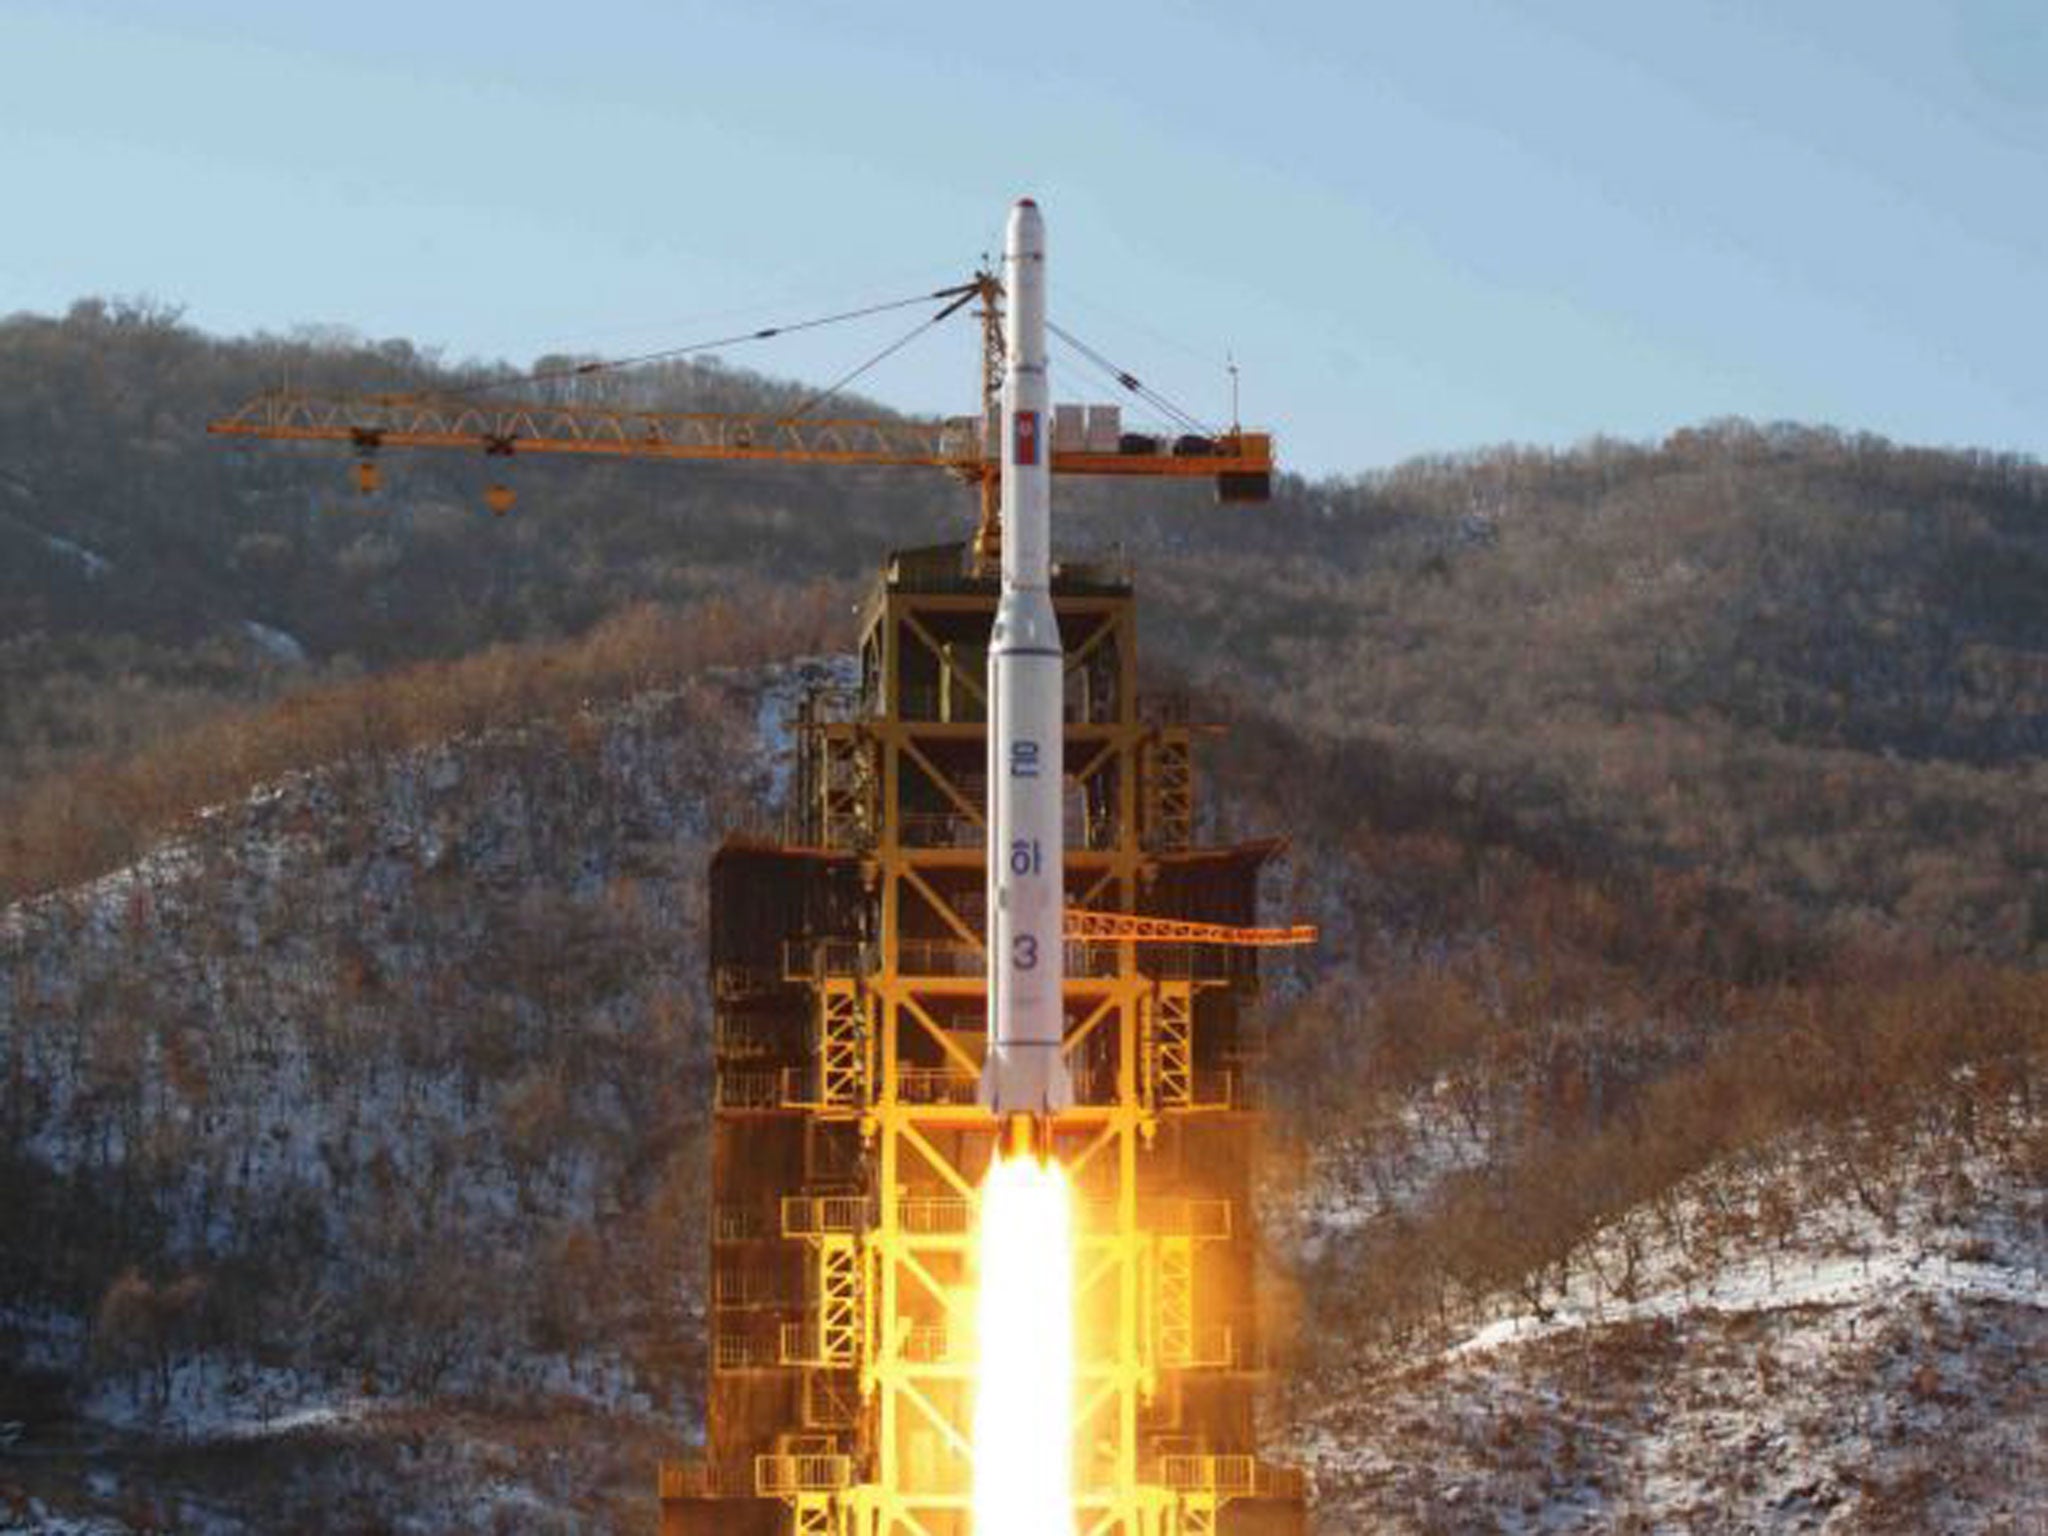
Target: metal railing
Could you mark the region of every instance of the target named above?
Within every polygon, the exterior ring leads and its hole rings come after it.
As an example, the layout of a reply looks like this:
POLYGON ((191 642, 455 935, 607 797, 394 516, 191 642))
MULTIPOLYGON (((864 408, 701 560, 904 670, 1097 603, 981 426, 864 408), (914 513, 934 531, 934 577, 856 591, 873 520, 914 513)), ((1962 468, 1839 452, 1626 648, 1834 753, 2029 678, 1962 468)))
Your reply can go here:
POLYGON ((714 1498, 720 1496, 721 1484, 715 1464, 700 1460, 663 1460, 658 1465, 658 1497, 664 1501, 714 1498))
MULTIPOLYGON (((899 973, 913 977, 967 978, 983 976, 987 968, 983 946, 956 939, 905 939, 899 941, 897 959, 899 973)), ((1068 941, 1062 948, 1068 978, 1110 978, 1119 974, 1119 945, 1114 941, 1068 941)))
POLYGON ((713 1208, 712 1234, 714 1241, 733 1242, 757 1240, 770 1236, 773 1229, 767 1208, 753 1205, 719 1204, 713 1208))
POLYGON ((983 846, 988 835, 982 822, 957 812, 903 811, 898 816, 898 835, 902 846, 914 848, 962 848, 983 846))
POLYGON ((899 1198, 897 1205, 898 1225, 905 1233, 921 1236, 961 1235, 970 1231, 974 1225, 975 1211, 973 1203, 960 1196, 905 1195, 899 1198))
POLYGON ((722 1371, 776 1369, 782 1366, 779 1331, 736 1331, 718 1330, 714 1336, 713 1359, 715 1368, 722 1371))
POLYGON ((1172 1338, 1162 1338, 1160 1364, 1173 1369, 1215 1371, 1232 1368, 1236 1358, 1236 1346, 1232 1331, 1227 1325, 1204 1325, 1178 1330, 1172 1338))
POLYGON ((816 1061, 802 1065, 749 1071, 722 1071, 719 1077, 718 1108, 732 1110, 780 1110, 852 1113, 860 1107, 856 1094, 838 1098, 827 1098, 825 1072, 816 1061))
POLYGON ((781 1231, 786 1238, 802 1238, 862 1232, 874 1225, 874 1206, 870 1197, 863 1195, 797 1195, 782 1197, 780 1209, 781 1231))
POLYGON ((1197 1109, 1247 1110, 1257 1108, 1262 1101, 1262 1090, 1256 1076, 1234 1068, 1206 1068, 1197 1070, 1193 1075, 1190 1107, 1197 1109))
POLYGON ((905 1330, 899 1340, 899 1355, 905 1362, 929 1365, 957 1363, 965 1359, 965 1352, 960 1349, 948 1327, 943 1324, 916 1324, 905 1330))
POLYGON ((867 974, 875 968, 876 947, 858 939, 826 937, 787 940, 783 947, 783 979, 790 981, 813 981, 827 977, 849 977, 867 974))
POLYGON ((794 723, 804 728, 835 724, 853 723, 872 713, 868 700, 860 687, 818 684, 807 688, 794 723))
POLYGON ((1250 1454, 1161 1456, 1148 1480, 1180 1492, 1208 1493, 1221 1497, 1301 1498, 1305 1484, 1300 1470, 1265 1463, 1250 1454))
POLYGON ((729 1110, 763 1110, 779 1108, 783 1102, 783 1073, 773 1069, 734 1071, 722 1070, 716 1076, 716 1107, 729 1110))
POLYGON ((757 1497, 782 1498, 808 1493, 830 1492, 850 1486, 852 1478, 852 1459, 846 1455, 829 1454, 777 1455, 765 1454, 755 1457, 755 1492, 757 1497))
POLYGON ((773 1056, 787 1048, 780 1036, 784 1032, 756 1020, 720 1015, 714 1024, 714 1050, 722 1056, 759 1058, 773 1056))
POLYGON ((715 996, 721 1001, 738 1001, 779 989, 786 980, 773 966, 736 963, 725 963, 716 967, 713 983, 715 996))
MULTIPOLYGON (((784 1196, 780 1203, 779 1235, 792 1240, 872 1231, 879 1217, 874 1197, 865 1194, 784 1196)), ((1234 1233, 1233 1203, 1221 1198, 1164 1197, 1140 1201, 1135 1212, 1138 1230, 1158 1235, 1191 1238, 1200 1241, 1229 1239, 1234 1233)), ((895 1202, 898 1229, 912 1236, 959 1236, 973 1231, 975 1204, 961 1195, 903 1194, 895 1202)), ((1113 1231, 1119 1219, 1119 1205, 1113 1198, 1079 1198, 1074 1205, 1077 1229, 1090 1234, 1113 1231)), ((749 1236, 767 1235, 758 1211, 743 1209, 722 1213, 720 1236, 726 1236, 728 1226, 749 1236)))
POLYGON ((753 1268, 718 1268, 713 1275, 713 1306, 721 1310, 782 1310, 801 1305, 801 1297, 791 1294, 785 1281, 753 1268))
POLYGON ((897 1073, 897 1096, 900 1103, 924 1106, 973 1106, 979 1102, 980 1076, 955 1067, 926 1068, 900 1067, 897 1073))
POLYGON ((1230 1238, 1233 1229, 1231 1201, 1220 1198, 1161 1197, 1139 1201, 1137 1222, 1143 1230, 1159 1234, 1202 1240, 1218 1240, 1230 1238))
POLYGON ((784 1366, 801 1367, 823 1364, 823 1351, 819 1326, 814 1318, 796 1322, 786 1322, 781 1325, 778 1342, 778 1362, 784 1366))
POLYGON ((985 951, 979 946, 955 939, 903 939, 898 943, 897 964, 902 975, 918 977, 977 977, 986 973, 985 951))

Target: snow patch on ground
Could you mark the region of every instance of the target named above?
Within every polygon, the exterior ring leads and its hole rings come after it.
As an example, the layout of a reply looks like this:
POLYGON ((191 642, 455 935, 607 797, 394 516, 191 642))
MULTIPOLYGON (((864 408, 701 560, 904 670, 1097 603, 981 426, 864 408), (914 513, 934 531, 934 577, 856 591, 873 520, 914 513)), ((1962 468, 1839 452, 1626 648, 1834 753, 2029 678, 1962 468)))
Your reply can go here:
POLYGON ((325 1383, 295 1371, 232 1363, 215 1356, 199 1356, 176 1362, 162 1382, 143 1372, 100 1381, 81 1401, 81 1411, 90 1419, 109 1428, 146 1432, 158 1438, 190 1442, 251 1440, 309 1430, 335 1428, 363 1417, 372 1404, 360 1395, 336 1394, 325 1383))
POLYGON ((2038 1131, 2038 1115, 2015 1106, 2005 1142, 1963 1153, 1954 1139, 1929 1136, 1902 1151, 1881 1188, 1828 1193, 1817 1148, 1789 1147, 1696 1177, 1655 1210, 1635 1210, 1589 1240, 1536 1308, 1522 1291, 1490 1298, 1463 1336, 1401 1358, 1330 1363, 1305 1388, 1283 1453, 1310 1472, 1321 1531, 1483 1529, 1521 1532, 1694 1529, 1777 1531, 2048 1529, 2048 1238, 2048 1199, 2015 1149, 2038 1131), (1797 1220, 1776 1226, 1752 1219, 1772 1190, 1791 1192, 1797 1220))
POLYGON ((1291 1200, 1268 1202, 1266 1220, 1273 1234, 1305 1260, 1315 1261, 1346 1237, 1418 1207, 1447 1177, 1480 1164, 1487 1150, 1468 1122, 1454 1109, 1447 1091, 1421 1095, 1398 1107, 1388 1124, 1371 1133, 1338 1140, 1312 1149, 1303 1183, 1291 1200))
POLYGON ((288 665, 299 665, 306 662, 307 654, 302 643, 288 632, 253 620, 243 620, 240 625, 245 634, 267 658, 288 665))
POLYGON ((766 766, 766 792, 764 805, 781 806, 786 800, 795 761, 799 707, 810 694, 820 690, 844 704, 856 694, 860 683, 860 662, 857 656, 835 654, 798 657, 783 663, 748 669, 715 669, 717 674, 741 678, 758 690, 754 716, 759 758, 766 766))
POLYGON ((71 1370, 83 1359, 88 1339, 84 1320, 54 1307, 0 1305, 0 1335, 11 1339, 19 1364, 30 1370, 71 1370))
POLYGON ((1948 1297, 1996 1302, 2048 1311, 2048 1279, 2038 1270, 2016 1270, 1913 1251, 1888 1251, 1872 1255, 1796 1258, 1786 1261, 1751 1260, 1714 1275, 1690 1292, 1668 1292, 1632 1303, 1582 1310, 1568 1304, 1537 1314, 1522 1312, 1486 1324, 1449 1351, 1453 1355, 1483 1352, 1580 1328, 1711 1314, 1732 1315, 1813 1307, 1898 1306, 1913 1298, 1948 1297))
POLYGON ((131 1528, 115 1521, 89 1517, 82 1518, 58 1514, 50 1510, 39 1500, 29 1500, 19 1512, 0 1511, 0 1536, 133 1536, 131 1528))
POLYGON ((71 540, 53 534, 43 534, 43 542, 50 550, 77 563, 88 580, 96 580, 114 568, 112 562, 104 556, 71 540))

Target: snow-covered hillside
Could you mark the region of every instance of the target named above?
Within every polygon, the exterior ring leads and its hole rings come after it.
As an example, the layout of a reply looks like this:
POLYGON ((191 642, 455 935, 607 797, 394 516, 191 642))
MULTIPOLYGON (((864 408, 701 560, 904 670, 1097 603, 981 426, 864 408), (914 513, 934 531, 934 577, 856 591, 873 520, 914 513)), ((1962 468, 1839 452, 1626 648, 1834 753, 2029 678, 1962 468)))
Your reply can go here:
POLYGON ((772 789, 780 714, 795 684, 792 669, 720 676, 558 723, 495 731, 396 756, 365 755, 291 778, 209 813, 133 867, 0 915, 0 1414, 20 1443, 0 1453, 0 1529, 11 1500, 118 1522, 187 1497, 216 1529, 268 1529, 298 1505, 184 1468, 167 1485, 125 1461, 153 1446, 258 1447, 325 1470, 303 1481, 377 1525, 407 1509, 429 1529, 476 1529, 475 1483, 448 1459, 506 1457, 493 1477, 577 1530, 605 1484, 584 1447, 576 1474, 544 1472, 529 1431, 493 1415, 598 1416, 597 1444, 638 1445, 641 1459, 611 1468, 643 1500, 655 1451, 684 1441, 699 1415, 700 1133, 708 1091, 702 948, 704 874, 713 841, 772 789), (450 1500, 362 1500, 344 1467, 420 1492, 387 1453, 458 1403, 475 1416, 473 1445, 427 1454, 450 1500), (82 1484, 68 1507, 41 1476, 83 1445, 112 1470, 104 1498, 82 1484))
MULTIPOLYGON (((1313 1474, 1320 1531, 2041 1531, 2048 1521, 2048 1116, 2014 1104, 1961 1134, 1923 1136, 1847 1177, 1835 1148, 1792 1144, 1706 1174, 1592 1236, 1557 1274, 1448 1312, 1431 1343, 1366 1361, 1323 1358, 1294 1395, 1291 1450, 1313 1474)), ((1338 1177, 1308 1198, 1367 1220, 1393 1215, 1338 1177)))
MULTIPOLYGON (((577 1532, 651 1529, 653 1464, 696 1430, 702 1386, 702 1133, 708 1096, 702 890, 711 845, 785 786, 786 719, 803 684, 845 679, 821 661, 723 674, 566 718, 338 762, 214 809, 130 868, 0 913, 0 1532, 359 1530, 577 1532)), ((1275 1167, 1265 1214, 1278 1267, 1275 1308, 1304 1320, 1295 1368, 1276 1385, 1273 1450, 1312 1472, 1318 1536, 1377 1530, 2009 1530, 2048 1528, 2048 1115, 2010 1089, 1946 1093, 1877 1130, 1847 1115, 1721 1161, 1554 1252, 1568 1221, 1517 1235, 1513 1201, 1473 1202, 1477 1223, 1429 1225, 1449 1191, 1499 1193, 1523 1156, 1562 1135, 1561 1105, 1655 1106, 1625 1091, 1707 1051, 1715 1010, 1559 987, 1518 1015, 1486 1010, 1571 951, 1567 924, 1466 912, 1441 897, 1461 882, 1515 889, 1507 860, 1367 841, 1296 853, 1279 905, 1325 922, 1325 946, 1285 972, 1277 1099, 1331 1133, 1275 1167), (1402 1274, 1388 1232, 1470 1244, 1471 1252, 1402 1274)), ((1549 912, 1593 910, 1551 881, 1549 912)))

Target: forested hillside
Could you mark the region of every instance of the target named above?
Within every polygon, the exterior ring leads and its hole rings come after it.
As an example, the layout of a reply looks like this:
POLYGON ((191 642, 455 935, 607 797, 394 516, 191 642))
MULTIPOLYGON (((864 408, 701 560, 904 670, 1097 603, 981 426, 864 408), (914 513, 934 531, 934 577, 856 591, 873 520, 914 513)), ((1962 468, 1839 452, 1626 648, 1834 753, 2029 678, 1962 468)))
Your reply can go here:
MULTIPOLYGON (((205 436, 205 422, 263 389, 405 390, 509 376, 507 367, 443 367, 405 341, 369 343, 311 334, 220 341, 182 326, 170 309, 85 301, 61 321, 21 315, 0 322, 0 763, 9 781, 101 748, 125 749, 209 709, 414 660, 451 658, 494 642, 574 635, 638 600, 687 604, 746 585, 866 570, 893 538, 929 536, 951 526, 952 488, 934 479, 707 469, 680 476, 659 466, 520 462, 510 473, 525 502, 520 515, 495 522, 484 509, 482 456, 387 455, 387 493, 363 503, 350 488, 346 455, 242 446, 205 436)), ((808 391, 703 361, 553 387, 594 398, 682 410, 791 410, 808 391)))
MULTIPOLYGON (((2048 470, 2012 457, 1910 449, 1821 429, 1715 424, 1654 444, 1491 450, 1325 482, 1284 479, 1270 508, 1215 508, 1197 492, 1061 486, 1061 549, 1121 547, 1134 563, 1154 680, 1206 691, 1231 727, 1204 761, 1222 832, 1290 837, 1273 905, 1323 924, 1323 944, 1273 970, 1272 1304, 1285 1337, 1279 1429, 1322 1479, 1332 1534, 1368 1520, 1421 1531, 1458 1499, 1476 1522, 1655 1528, 1711 1507, 1773 1530, 1832 1509, 1856 1528, 1922 1528, 2038 1512, 2011 1424, 2048 1421, 2013 1361, 2041 1344, 2048 981, 2048 470), (1796 1354, 1831 1371, 1800 1431, 1851 1471, 1765 1479, 1718 1413, 1796 1354), (1967 1497, 1931 1482, 1907 1431, 1934 1423, 1972 1458, 1967 1497), (1784 1264, 1806 1277, 1796 1316, 1743 1277, 1784 1264), (1642 1406, 1657 1399, 1721 1426, 1687 1441, 1642 1406), (1828 1290, 1852 1266, 1895 1287, 1828 1290), (1431 1431, 1461 1405, 1450 1453, 1431 1431)), ((361 1526, 615 1529, 643 1518, 645 1448, 686 1434, 696 1410, 694 1188, 705 1034, 695 908, 708 843, 771 794, 790 663, 851 642, 851 605, 884 549, 964 532, 966 497, 925 477, 519 463, 520 510, 488 518, 480 462, 397 455, 369 512, 352 502, 342 454, 228 447, 201 435, 206 416, 282 377, 362 389, 479 379, 392 342, 205 338, 149 307, 90 305, 0 332, 0 916, 1 1219, 48 1236, 0 1263, 0 1417, 114 1425, 132 1483, 91 1506, 140 1530, 175 1490, 232 1530, 344 1506, 361 1526), (270 1444, 277 1488, 249 1491, 241 1464, 164 1456, 163 1436, 254 1436, 303 1409, 312 1435, 270 1444), (474 1275, 481 1309, 407 1282, 408 1270, 474 1275)), ((697 365, 618 384, 646 404, 775 409, 796 386, 697 365)))
MULTIPOLYGON (((1693 871, 1840 933, 2019 957, 2048 945, 2048 602, 2048 470, 2013 456, 1909 449, 1828 430, 1729 423, 1681 433, 1657 447, 1597 442, 1560 452, 1496 449, 1316 483, 1284 478, 1269 508, 1216 508, 1198 488, 1063 485, 1064 548, 1123 548, 1146 582, 1153 665, 1190 675, 1344 757, 1359 813, 1399 823, 1404 794, 1453 790, 1467 814, 1576 861, 1693 871)), ((387 455, 388 490, 364 504, 348 491, 345 454, 206 439, 207 417, 276 382, 369 390, 479 381, 491 368, 446 368, 405 342, 205 337, 158 308, 93 302, 58 320, 19 316, 0 324, 0 770, 10 786, 4 888, 17 894, 80 870, 30 851, 64 815, 93 821, 92 846, 119 853, 125 822, 148 802, 131 784, 107 791, 120 805, 78 807, 79 774, 63 779, 64 813, 35 798, 42 773, 158 744, 221 709, 495 643, 572 636, 639 601, 686 609, 779 587, 864 579, 888 547, 959 534, 968 498, 938 475, 519 461, 520 510, 500 521, 482 511, 483 462, 456 454, 387 455)), ((787 409, 801 389, 708 362, 546 386, 674 409, 787 409)))

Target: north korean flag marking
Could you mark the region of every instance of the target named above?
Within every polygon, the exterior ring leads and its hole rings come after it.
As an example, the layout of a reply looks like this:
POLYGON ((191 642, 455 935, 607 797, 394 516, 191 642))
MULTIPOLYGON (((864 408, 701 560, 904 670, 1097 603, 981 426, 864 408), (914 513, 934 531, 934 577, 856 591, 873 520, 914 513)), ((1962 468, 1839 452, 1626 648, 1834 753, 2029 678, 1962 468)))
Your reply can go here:
POLYGON ((1031 410, 1015 411, 1014 425, 1015 462, 1020 465, 1036 465, 1039 458, 1039 413, 1031 410))

